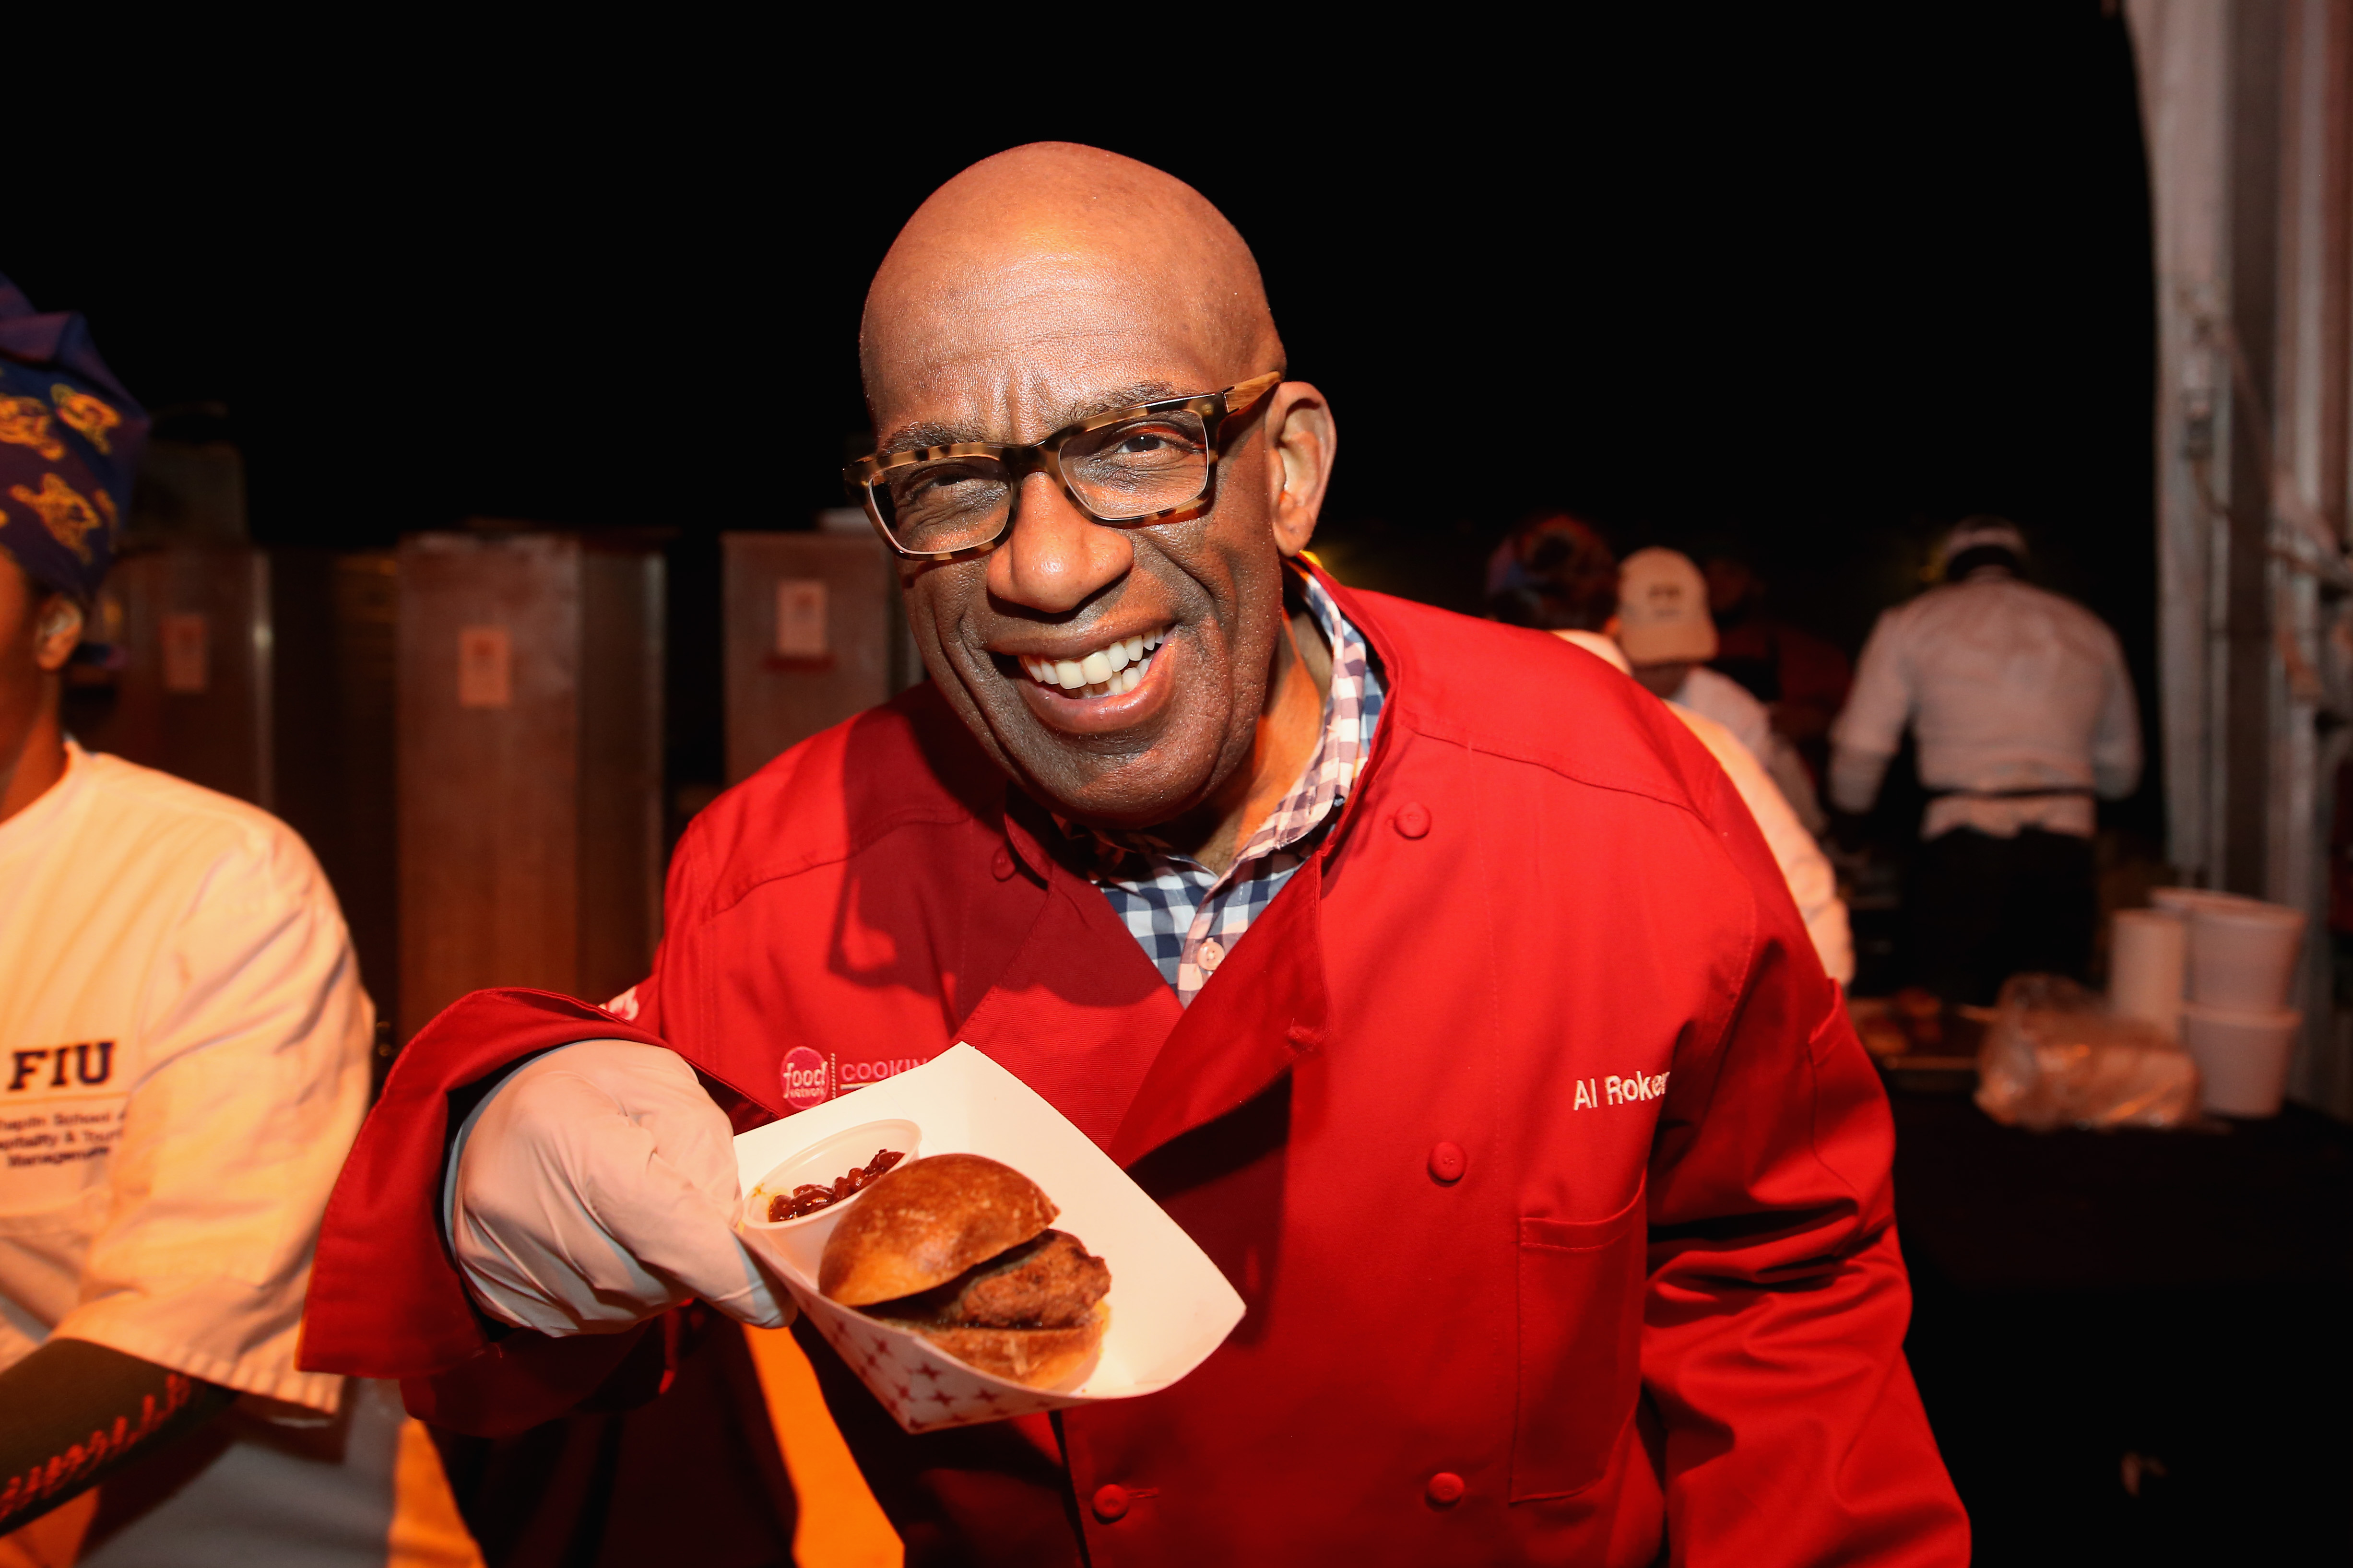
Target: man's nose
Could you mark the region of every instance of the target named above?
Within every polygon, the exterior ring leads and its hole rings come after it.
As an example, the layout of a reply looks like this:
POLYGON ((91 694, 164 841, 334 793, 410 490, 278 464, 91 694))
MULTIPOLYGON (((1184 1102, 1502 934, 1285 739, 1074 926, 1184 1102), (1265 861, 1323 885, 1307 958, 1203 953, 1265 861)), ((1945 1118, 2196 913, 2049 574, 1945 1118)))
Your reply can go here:
POLYGON ((1012 534, 990 557, 986 583, 993 596, 1046 613, 1060 614, 1075 609, 1101 589, 1121 578, 1134 564, 1133 542, 1125 531, 1098 523, 1078 510, 1047 474, 1036 473, 1027 476, 1016 496, 1017 512, 1012 534))

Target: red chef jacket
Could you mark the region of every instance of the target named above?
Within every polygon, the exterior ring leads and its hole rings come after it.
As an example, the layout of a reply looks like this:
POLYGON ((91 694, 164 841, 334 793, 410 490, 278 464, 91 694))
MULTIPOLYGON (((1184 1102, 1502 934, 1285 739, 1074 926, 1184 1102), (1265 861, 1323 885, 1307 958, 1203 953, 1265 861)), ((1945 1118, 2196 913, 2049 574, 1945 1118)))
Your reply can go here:
POLYGON ((652 1343, 640 1333, 565 1342, 491 1331, 470 1307, 436 1227, 448 1128, 502 1070, 532 1052, 588 1037, 665 1043, 692 1062, 743 1127, 908 1068, 965 1039, 1025 1079, 1134 1173, 1225 1270, 1249 1308, 1227 1343, 1172 1389, 1035 1420, 907 1437, 821 1349, 832 1408, 914 1562, 1078 1563, 1095 1564, 1645 1563, 1768 1564, 1966 1563, 1968 1532, 1900 1352, 1910 1301, 1893 1224, 1888 1107, 1757 830, 1718 767, 1659 702, 1561 639, 1335 588, 1385 663, 1390 688, 1373 756, 1336 826, 1186 1010, 1095 889, 1059 859, 1052 823, 997 772, 929 686, 798 745, 700 816, 671 868, 665 939, 632 1022, 543 993, 480 993, 447 1011, 405 1051, 328 1209, 310 1298, 305 1365, 407 1380, 412 1409, 447 1425, 505 1431, 567 1406, 652 1343))

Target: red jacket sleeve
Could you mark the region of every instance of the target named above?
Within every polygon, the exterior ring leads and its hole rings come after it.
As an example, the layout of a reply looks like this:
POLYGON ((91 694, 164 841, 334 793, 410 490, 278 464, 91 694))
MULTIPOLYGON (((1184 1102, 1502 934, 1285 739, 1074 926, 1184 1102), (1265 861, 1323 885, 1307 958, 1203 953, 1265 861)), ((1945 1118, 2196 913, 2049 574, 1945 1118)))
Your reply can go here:
POLYGON ((378 1378, 424 1379, 484 1356, 505 1375, 565 1385, 577 1397, 597 1385, 628 1349, 620 1336, 599 1336, 562 1353, 531 1347, 537 1334, 505 1334, 493 1352, 491 1325, 474 1309, 441 1232, 438 1216, 449 1135, 474 1099, 516 1064, 544 1050, 589 1039, 614 1038, 660 1046, 659 1037, 598 1007, 550 993, 510 989, 474 993, 438 1015, 403 1050, 337 1181, 324 1215, 307 1298, 300 1362, 303 1369, 378 1378), (556 1373, 557 1354, 579 1358, 579 1373, 556 1373))
POLYGON ((1678 1053, 1676 1073, 1685 1079, 1660 1130, 1650 1173, 1651 1274, 1641 1352, 1645 1386, 1663 1416, 1669 1541, 1672 1563, 1963 1565, 1969 1558, 1968 1522, 1941 1463, 1902 1351, 1911 1300, 1895 1234, 1892 1188, 1893 1124, 1885 1096, 1841 1005, 1774 887, 1769 857, 1738 825, 1723 837, 1760 896, 1757 940, 1746 986, 1718 1039, 1678 1053))

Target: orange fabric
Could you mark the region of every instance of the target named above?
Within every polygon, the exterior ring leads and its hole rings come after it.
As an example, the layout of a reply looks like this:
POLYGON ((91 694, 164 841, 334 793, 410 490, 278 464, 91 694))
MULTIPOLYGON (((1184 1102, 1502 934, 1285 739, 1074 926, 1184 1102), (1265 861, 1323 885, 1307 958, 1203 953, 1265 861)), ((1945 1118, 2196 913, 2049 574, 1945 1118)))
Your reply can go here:
POLYGON ((70 1568, 78 1558, 81 1543, 96 1515, 100 1494, 98 1489, 91 1489, 22 1528, 0 1537, 0 1568, 70 1568))
POLYGON ((427 1427, 412 1417, 402 1424, 395 1468, 395 1509, 387 1538, 386 1568, 484 1568, 484 1559, 460 1517, 438 1453, 427 1427))
POLYGON ((813 1368, 788 1330, 745 1329, 744 1332, 778 1447, 792 1481, 798 1511, 794 1538, 794 1556, 798 1568, 902 1568, 904 1553, 899 1538, 875 1500, 825 1405, 813 1368))

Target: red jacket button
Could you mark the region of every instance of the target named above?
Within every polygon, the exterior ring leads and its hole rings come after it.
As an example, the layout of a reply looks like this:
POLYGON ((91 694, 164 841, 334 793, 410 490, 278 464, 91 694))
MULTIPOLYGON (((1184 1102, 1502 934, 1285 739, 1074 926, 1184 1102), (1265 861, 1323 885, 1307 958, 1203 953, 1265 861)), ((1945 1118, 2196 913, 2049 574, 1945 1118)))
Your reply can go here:
MULTIPOLYGON (((1106 1484, 1096 1489, 1092 1500, 1092 1510, 1099 1521, 1107 1523, 1117 1521, 1126 1514, 1130 1507, 1131 1494, 1127 1489, 1118 1484, 1106 1484)), ((1458 1494, 1461 1484, 1457 1481, 1458 1494)))
POLYGON ((995 879, 1000 881, 1008 880, 1014 875, 1016 868, 1015 858, 1008 847, 999 845, 997 849, 991 862, 990 868, 995 879))
POLYGON ((1463 1479, 1454 1472, 1440 1471, 1430 1477, 1426 1487, 1426 1495, 1430 1504, 1440 1507, 1449 1507, 1460 1500, 1465 1493, 1466 1488, 1463 1479))
POLYGON ((1451 1142, 1440 1142, 1430 1149, 1427 1166, 1432 1177, 1440 1183, 1451 1184, 1460 1180, 1467 1171, 1467 1155, 1460 1146, 1451 1142))
POLYGON ((1419 839, 1429 832, 1431 823, 1430 813, 1426 806, 1419 803, 1411 803, 1400 808, 1393 819, 1396 829, 1403 837, 1409 839, 1419 839))

